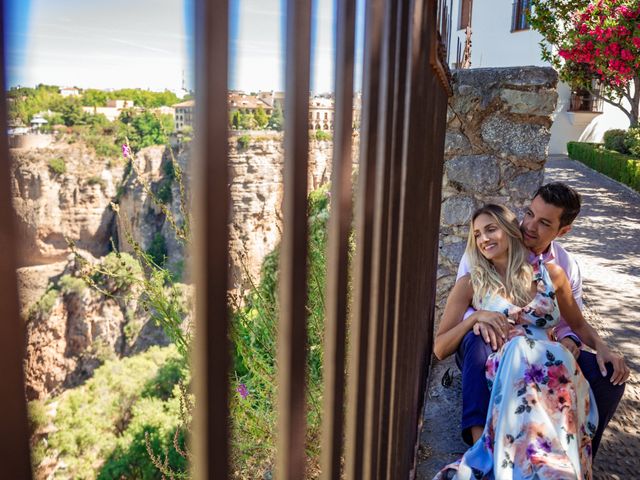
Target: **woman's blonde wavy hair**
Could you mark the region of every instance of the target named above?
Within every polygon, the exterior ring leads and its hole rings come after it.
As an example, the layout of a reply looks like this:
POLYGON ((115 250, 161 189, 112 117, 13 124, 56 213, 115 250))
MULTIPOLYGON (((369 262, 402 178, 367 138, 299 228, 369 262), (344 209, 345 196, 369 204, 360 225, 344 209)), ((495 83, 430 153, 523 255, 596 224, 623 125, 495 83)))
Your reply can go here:
POLYGON ((466 251, 470 264, 471 282, 473 289, 473 306, 478 309, 481 301, 488 294, 497 294, 505 297, 512 303, 518 306, 523 306, 530 302, 531 283, 533 279, 533 271, 528 259, 529 253, 523 242, 523 238, 515 214, 505 207, 497 204, 487 204, 474 212, 471 220, 466 251), (504 284, 492 263, 483 256, 478 247, 474 235, 474 222, 482 213, 491 216, 497 224, 508 236, 508 259, 504 284))

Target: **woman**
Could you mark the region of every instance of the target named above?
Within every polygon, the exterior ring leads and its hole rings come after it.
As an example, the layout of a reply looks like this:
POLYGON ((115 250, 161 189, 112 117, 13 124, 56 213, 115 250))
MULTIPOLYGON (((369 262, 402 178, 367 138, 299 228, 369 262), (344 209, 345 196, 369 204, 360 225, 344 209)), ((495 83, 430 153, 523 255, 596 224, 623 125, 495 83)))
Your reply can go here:
POLYGON ((458 280, 449 297, 435 341, 434 352, 440 360, 455 352, 466 333, 473 328, 479 317, 474 315, 460 322, 464 312, 471 305, 478 310, 487 310, 504 313, 510 325, 501 331, 506 343, 487 360, 486 375, 491 394, 487 420, 480 437, 458 462, 443 469, 435 479, 489 479, 493 478, 591 479, 591 440, 598 422, 597 411, 593 395, 572 354, 552 337, 552 329, 559 321, 560 311, 572 329, 586 345, 596 350, 601 371, 613 355, 594 329, 585 321, 574 299, 564 271, 557 265, 529 264, 527 251, 515 215, 503 206, 489 204, 476 211, 472 218, 467 247, 472 273, 458 280))

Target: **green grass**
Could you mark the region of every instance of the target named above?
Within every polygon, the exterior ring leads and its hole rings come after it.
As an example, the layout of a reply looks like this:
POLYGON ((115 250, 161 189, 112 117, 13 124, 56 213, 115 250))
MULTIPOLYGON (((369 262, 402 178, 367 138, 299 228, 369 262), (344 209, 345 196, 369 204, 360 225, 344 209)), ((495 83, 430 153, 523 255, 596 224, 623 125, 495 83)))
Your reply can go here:
POLYGON ((640 158, 627 155, 614 151, 606 149, 602 145, 582 142, 568 142, 567 147, 569 157, 579 161, 599 172, 603 173, 611 178, 627 185, 635 190, 640 192, 640 158))
POLYGON ((61 175, 66 173, 66 164, 64 159, 60 157, 49 160, 48 165, 51 172, 57 175, 61 175))

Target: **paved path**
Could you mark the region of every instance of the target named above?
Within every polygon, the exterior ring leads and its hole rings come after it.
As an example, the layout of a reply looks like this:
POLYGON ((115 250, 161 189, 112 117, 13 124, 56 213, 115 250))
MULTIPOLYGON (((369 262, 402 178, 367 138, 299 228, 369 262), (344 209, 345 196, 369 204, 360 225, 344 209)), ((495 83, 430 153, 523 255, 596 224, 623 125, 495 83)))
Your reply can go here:
MULTIPOLYGON (((561 243, 576 256, 582 270, 587 318, 609 342, 623 352, 633 372, 618 410, 605 433, 594 467, 594 480, 640 478, 640 221, 640 195, 577 162, 558 155, 547 162, 545 182, 557 180, 570 184, 583 195, 583 208, 570 233, 561 243)), ((418 480, 430 480, 440 467, 459 456, 466 448, 460 439, 459 430, 460 408, 460 373, 450 357, 443 362, 437 362, 432 366, 423 428, 421 433, 417 476, 418 480), (454 375, 450 386, 446 388, 441 385, 442 374, 449 368, 454 375)))

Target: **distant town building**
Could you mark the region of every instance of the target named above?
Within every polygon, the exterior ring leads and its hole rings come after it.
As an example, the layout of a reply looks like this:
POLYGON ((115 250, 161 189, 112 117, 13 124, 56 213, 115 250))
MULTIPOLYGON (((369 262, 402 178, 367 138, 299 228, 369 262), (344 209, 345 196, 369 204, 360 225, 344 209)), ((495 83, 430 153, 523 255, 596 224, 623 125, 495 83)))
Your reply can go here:
POLYGON ((37 133, 41 133, 41 130, 42 126, 48 123, 48 121, 42 117, 37 115, 32 118, 32 119, 30 123, 32 132, 37 133))
POLYGON ((271 115, 274 107, 256 95, 250 95, 239 92, 228 92, 228 107, 230 112, 238 111, 239 110, 245 113, 253 113, 261 107, 267 115, 271 115))
POLYGON ((175 111, 175 127, 177 131, 180 131, 187 127, 193 128, 195 116, 194 115, 194 110, 195 100, 188 100, 183 102, 176 104, 172 106, 175 111))
POLYGON ((272 90, 265 92, 258 92, 257 98, 274 109, 279 108, 284 111, 284 104, 285 92, 276 92, 272 90))
POLYGON ((66 97, 75 96, 79 96, 81 92, 79 91, 81 90, 75 87, 62 87, 64 88, 60 88, 59 92, 61 96, 66 97))
POLYGON ((107 107, 99 107, 83 106, 82 108, 84 112, 96 115, 97 114, 102 114, 110 121, 115 121, 120 115, 123 110, 129 108, 134 108, 134 100, 107 100, 107 107))
POLYGON ((321 97, 315 97, 310 99, 309 110, 309 130, 333 130, 334 126, 334 104, 333 99, 321 97))
POLYGON ((134 101, 132 100, 125 100, 118 99, 114 100, 107 100, 107 108, 115 108, 120 109, 133 108, 134 106, 134 101))
POLYGON ((173 117, 175 116, 175 108, 168 106, 164 106, 163 104, 163 106, 152 108, 151 107, 150 112, 157 114, 170 115, 173 117))

